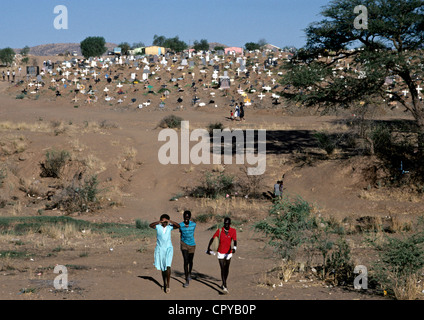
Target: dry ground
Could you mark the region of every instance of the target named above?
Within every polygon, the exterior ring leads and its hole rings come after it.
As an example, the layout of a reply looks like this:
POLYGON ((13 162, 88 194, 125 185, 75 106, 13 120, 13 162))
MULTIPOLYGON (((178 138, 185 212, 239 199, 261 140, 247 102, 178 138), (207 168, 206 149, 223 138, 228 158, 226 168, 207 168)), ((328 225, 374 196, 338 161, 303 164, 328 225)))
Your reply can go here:
MULTIPOLYGON (((341 221, 344 217, 357 218, 363 216, 396 217, 400 223, 411 221, 422 213, 422 198, 412 195, 389 193, 378 189, 366 190, 367 184, 360 173, 367 163, 356 157, 341 161, 337 156, 325 161, 295 161, 295 156, 305 156, 305 150, 316 150, 306 138, 315 130, 344 130, 337 117, 301 116, 288 116, 281 110, 246 110, 246 123, 232 122, 227 119, 228 108, 222 107, 187 108, 183 111, 138 109, 134 106, 120 109, 106 105, 80 105, 78 109, 70 102, 59 103, 45 100, 17 100, 5 94, 6 84, 0 82, 0 139, 3 144, 2 163, 9 173, 1 190, 1 196, 7 203, 0 211, 1 216, 61 215, 63 212, 45 210, 43 199, 37 199, 37 191, 41 194, 49 189, 49 184, 56 183, 54 179, 40 177, 40 164, 44 159, 46 151, 54 148, 71 152, 72 161, 64 175, 70 180, 76 170, 84 168, 86 174, 97 174, 102 188, 106 189, 103 201, 115 203, 95 212, 89 212, 73 217, 93 222, 114 222, 134 224, 137 219, 151 222, 157 220, 162 213, 170 213, 171 219, 179 221, 183 210, 190 209, 195 217, 203 213, 231 214, 237 220, 245 221, 237 227, 239 248, 231 264, 229 282, 230 296, 221 295, 219 267, 216 258, 205 254, 207 244, 212 234, 208 229, 212 223, 199 223, 196 233, 195 278, 189 288, 183 289, 183 269, 177 232, 173 234, 174 256, 171 293, 166 295, 160 289, 161 275, 153 266, 154 237, 143 239, 117 239, 92 233, 48 234, 31 234, 21 237, 1 236, 2 250, 26 250, 34 255, 28 257, 1 259, 0 299, 73 299, 210 300, 265 300, 308 299, 327 300, 382 299, 382 297, 352 290, 332 287, 316 279, 308 280, 299 273, 287 282, 268 277, 268 272, 278 264, 264 238, 250 229, 252 223, 266 217, 270 203, 266 200, 248 200, 241 198, 222 200, 199 200, 183 197, 176 201, 168 201, 186 188, 198 185, 205 172, 221 169, 213 165, 160 165, 157 152, 163 143, 158 142, 158 123, 166 115, 175 114, 190 122, 191 128, 205 128, 209 123, 220 122, 231 128, 267 129, 271 132, 267 160, 267 168, 263 178, 262 192, 271 191, 274 183, 284 172, 286 192, 300 195, 314 206, 318 215, 333 216, 341 221), (68 265, 70 289, 66 291, 55 290, 51 282, 57 275, 52 272, 55 265, 68 265)), ((367 250, 359 241, 352 247, 356 264, 364 264, 369 261, 367 250)), ((225 172, 240 175, 240 165, 225 166, 225 172)))

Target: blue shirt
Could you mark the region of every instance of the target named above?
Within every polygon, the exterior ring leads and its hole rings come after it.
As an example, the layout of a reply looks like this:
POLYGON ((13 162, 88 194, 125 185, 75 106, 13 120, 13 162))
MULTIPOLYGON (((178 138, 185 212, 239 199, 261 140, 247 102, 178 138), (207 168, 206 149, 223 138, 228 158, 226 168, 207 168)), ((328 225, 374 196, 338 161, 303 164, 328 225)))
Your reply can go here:
POLYGON ((196 223, 192 221, 189 221, 189 225, 187 227, 182 221, 180 224, 181 241, 190 246, 195 246, 194 234, 196 226, 196 223))

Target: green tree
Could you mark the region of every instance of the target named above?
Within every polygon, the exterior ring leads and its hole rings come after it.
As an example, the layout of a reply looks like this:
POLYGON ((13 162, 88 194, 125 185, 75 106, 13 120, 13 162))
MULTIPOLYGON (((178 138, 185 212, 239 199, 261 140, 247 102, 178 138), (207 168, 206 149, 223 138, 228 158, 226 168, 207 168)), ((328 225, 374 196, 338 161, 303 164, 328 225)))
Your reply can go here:
POLYGON ((164 36, 162 36, 154 35, 153 41, 153 45, 156 46, 165 46, 166 37, 164 36))
POLYGON ((205 39, 201 39, 200 42, 196 40, 194 42, 193 48, 197 51, 208 51, 209 49, 209 44, 207 40, 205 39))
POLYGON ((413 116, 417 125, 420 149, 424 150, 424 102, 419 97, 418 84, 417 80, 422 79, 424 75, 421 52, 424 42, 424 1, 420 0, 334 0, 322 10, 323 21, 313 23, 306 29, 307 45, 298 51, 286 66, 286 74, 282 81, 284 85, 291 84, 292 91, 284 93, 285 97, 309 106, 316 105, 326 107, 351 107, 360 101, 371 102, 381 101, 387 97, 386 77, 398 76, 402 80, 391 93, 395 100, 402 104, 413 116), (355 25, 359 14, 354 11, 357 5, 365 5, 368 13, 368 27, 360 28, 355 25), (348 59, 351 67, 340 70, 335 65, 342 59, 348 59), (401 92, 405 89, 409 91, 409 100, 401 92))
POLYGON ((80 43, 81 52, 85 58, 95 57, 99 57, 103 55, 107 50, 106 45, 105 47, 106 42, 104 38, 102 37, 88 37, 80 43))
POLYGON ((25 57, 26 56, 28 55, 30 51, 30 47, 29 46, 25 46, 22 50, 21 48, 20 54, 25 57))
POLYGON ((173 37, 175 38, 170 38, 166 39, 165 44, 164 46, 171 49, 172 51, 177 52, 181 52, 188 48, 188 44, 181 40, 180 40, 178 36, 173 37))
POLYGON ((137 43, 133 43, 133 45, 131 47, 132 51, 133 50, 137 48, 141 48, 145 47, 145 46, 144 42, 135 42, 137 43))
POLYGON ((178 36, 176 36, 173 38, 167 38, 163 36, 154 35, 153 45, 155 46, 159 46, 163 47, 168 48, 175 52, 181 52, 184 50, 188 48, 188 44, 181 40, 180 40, 178 36))
POLYGON ((8 47, 0 50, 0 61, 8 66, 12 64, 14 60, 15 54, 14 50, 12 48, 8 47))
POLYGON ((127 55, 129 54, 129 50, 131 50, 131 46, 128 42, 124 42, 120 44, 117 46, 121 48, 121 51, 122 55, 127 55))
POLYGON ((261 46, 257 43, 253 42, 249 42, 245 44, 245 49, 249 51, 259 50, 261 46))

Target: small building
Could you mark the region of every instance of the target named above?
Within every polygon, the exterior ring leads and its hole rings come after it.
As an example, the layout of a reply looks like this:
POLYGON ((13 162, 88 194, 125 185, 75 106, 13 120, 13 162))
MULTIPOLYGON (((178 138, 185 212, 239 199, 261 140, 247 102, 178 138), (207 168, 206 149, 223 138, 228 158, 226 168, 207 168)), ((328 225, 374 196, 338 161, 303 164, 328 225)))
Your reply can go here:
POLYGON ((233 53, 243 55, 244 53, 244 52, 243 48, 239 47, 226 47, 228 48, 224 48, 225 55, 226 54, 228 54, 233 53))
POLYGON ((270 44, 267 44, 263 46, 263 49, 272 51, 273 52, 277 52, 282 51, 282 49, 274 45, 270 44))
POLYGON ((164 47, 156 46, 150 46, 145 48, 145 54, 148 55, 161 55, 166 53, 166 49, 164 47))
POLYGON ((141 55, 145 54, 145 47, 137 47, 139 48, 135 48, 131 50, 129 50, 129 54, 132 55, 141 55))
POLYGON ((122 53, 122 48, 118 47, 115 47, 114 50, 114 54, 117 55, 121 55, 122 53))

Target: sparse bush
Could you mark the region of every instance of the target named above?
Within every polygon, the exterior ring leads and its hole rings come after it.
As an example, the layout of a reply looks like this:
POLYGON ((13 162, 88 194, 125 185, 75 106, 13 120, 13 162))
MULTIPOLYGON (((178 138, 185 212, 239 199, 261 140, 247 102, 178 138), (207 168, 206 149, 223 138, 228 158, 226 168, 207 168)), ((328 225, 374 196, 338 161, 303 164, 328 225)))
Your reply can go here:
POLYGON ((386 237, 384 242, 380 245, 377 241, 371 242, 378 251, 379 260, 374 263, 374 276, 376 280, 385 291, 399 299, 416 299, 414 292, 417 292, 417 280, 424 266, 424 233, 415 233, 409 236, 406 236, 401 239, 386 237), (410 281, 415 281, 414 284, 410 281))
POLYGON ((216 173, 206 172, 205 176, 201 186, 196 187, 191 193, 192 196, 197 197, 202 197, 211 198, 215 199, 230 194, 234 191, 235 187, 235 180, 233 176, 222 173, 216 173))
POLYGON ((66 163, 70 158, 69 152, 64 150, 60 151, 53 150, 51 151, 47 151, 46 158, 45 162, 40 164, 42 169, 41 176, 44 177, 60 178, 61 173, 66 163))
POLYGON ((145 230, 149 228, 149 223, 147 221, 143 221, 139 219, 136 219, 135 224, 136 224, 136 228, 139 229, 143 230, 143 229, 145 230))
POLYGON ((249 175, 248 172, 248 168, 245 166, 239 169, 242 171, 245 177, 245 179, 239 181, 240 189, 242 193, 250 198, 259 198, 262 196, 261 192, 262 186, 263 188, 264 179, 263 175, 249 175))
POLYGON ((343 239, 336 243, 337 250, 334 250, 331 254, 327 259, 325 267, 326 269, 327 277, 331 277, 335 285, 349 283, 353 282, 353 273, 354 267, 351 259, 350 250, 349 244, 343 239))
POLYGON ((63 189, 59 195, 53 197, 53 203, 47 205, 47 209, 59 208, 65 211, 69 214, 75 213, 76 212, 80 213, 85 212, 96 209, 98 202, 97 196, 101 192, 98 188, 99 181, 95 175, 85 179, 83 183, 74 181, 70 185, 63 189))
POLYGON ((159 124, 159 127, 164 128, 181 128, 181 123, 183 120, 182 118, 174 115, 169 115, 162 119, 159 124))
POLYGON ((261 232, 270 237, 269 244, 276 249, 277 254, 283 259, 294 260, 298 248, 309 241, 309 235, 307 231, 311 230, 316 227, 316 221, 311 215, 311 207, 308 202, 299 197, 292 201, 286 197, 274 202, 269 212, 268 218, 255 224, 254 227, 255 231, 261 232))
POLYGON ((314 137, 317 139, 319 147, 324 150, 325 150, 328 155, 331 155, 334 151, 336 147, 336 143, 329 134, 323 132, 319 132, 314 134, 314 137))
POLYGON ((214 135, 213 134, 213 130, 217 129, 219 130, 223 130, 224 128, 223 124, 221 122, 218 122, 214 123, 210 123, 207 128, 208 131, 210 136, 214 135))
POLYGON ((383 155, 391 154, 393 149, 392 137, 391 132, 388 126, 380 125, 376 125, 370 134, 370 138, 373 144, 373 150, 376 154, 383 155))

